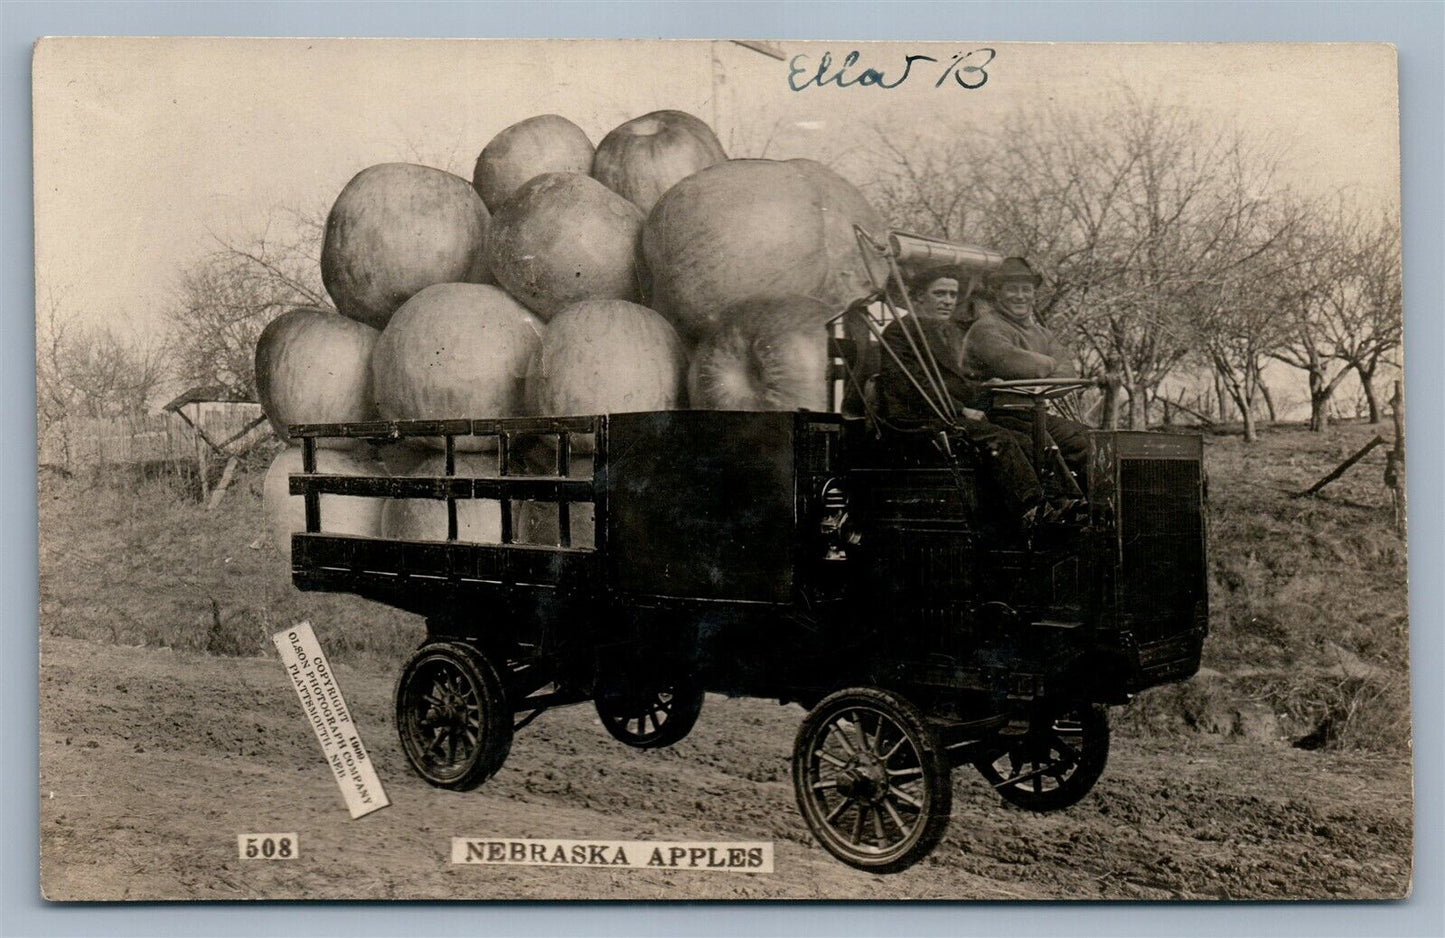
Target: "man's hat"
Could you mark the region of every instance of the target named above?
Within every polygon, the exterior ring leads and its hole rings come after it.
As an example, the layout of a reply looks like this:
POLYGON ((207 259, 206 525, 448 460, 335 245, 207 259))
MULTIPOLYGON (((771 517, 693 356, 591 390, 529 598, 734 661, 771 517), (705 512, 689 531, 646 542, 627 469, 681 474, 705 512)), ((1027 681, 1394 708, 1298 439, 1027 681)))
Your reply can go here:
POLYGON ((990 284, 997 285, 1014 280, 1027 280, 1037 287, 1042 283, 1042 277, 1031 266, 1026 259, 1019 257, 1006 257, 999 268, 991 273, 989 280, 990 284))

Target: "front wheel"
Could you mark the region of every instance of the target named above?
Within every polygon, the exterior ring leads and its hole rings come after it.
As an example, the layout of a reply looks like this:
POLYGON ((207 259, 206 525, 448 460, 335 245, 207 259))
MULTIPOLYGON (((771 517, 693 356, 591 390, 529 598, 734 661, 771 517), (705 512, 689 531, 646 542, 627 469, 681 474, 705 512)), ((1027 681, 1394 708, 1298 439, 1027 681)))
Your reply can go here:
POLYGON ((1100 704, 1080 704, 1075 706, 1042 712, 1034 716, 1026 733, 1018 737, 1004 739, 987 751, 974 765, 1006 801, 1026 809, 1041 812, 1059 810, 1076 804, 1090 791, 1105 770, 1110 743, 1110 733, 1107 709, 1100 704))
POLYGON ((402 749, 413 769, 431 785, 454 790, 470 790, 479 786, 499 770, 509 752, 513 734, 512 717, 501 680, 493 666, 482 653, 463 643, 439 642, 422 646, 404 667, 396 691, 396 722, 402 749))
POLYGON ((843 862, 871 873, 890 873, 904 870, 931 852, 943 836, 951 815, 951 768, 943 748, 916 706, 897 694, 877 687, 844 689, 825 698, 805 717, 796 738, 793 756, 793 778, 798 805, 806 823, 823 847, 843 862))

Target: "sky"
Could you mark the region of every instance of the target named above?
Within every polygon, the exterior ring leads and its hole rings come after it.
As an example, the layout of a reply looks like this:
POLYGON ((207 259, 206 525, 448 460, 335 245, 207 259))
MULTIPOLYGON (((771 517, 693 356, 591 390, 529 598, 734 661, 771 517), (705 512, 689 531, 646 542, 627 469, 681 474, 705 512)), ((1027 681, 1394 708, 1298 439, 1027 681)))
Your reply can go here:
POLYGON ((86 320, 138 330, 160 330, 180 271, 215 246, 214 235, 238 238, 257 231, 278 207, 324 211, 353 174, 374 163, 402 160, 438 166, 469 178, 477 152, 503 127, 539 113, 559 113, 579 124, 595 142, 624 120, 661 107, 690 111, 713 125, 732 156, 814 157, 857 175, 845 156, 877 125, 943 136, 1047 104, 1101 116, 1110 91, 1125 87, 1195 111, 1210 126, 1239 129, 1260 146, 1283 147, 1280 181, 1314 193, 1349 189, 1366 202, 1394 208, 1399 200, 1399 139, 1395 52, 1389 45, 1265 44, 996 44, 990 58, 983 43, 780 43, 785 62, 725 41, 598 41, 131 39, 43 39, 33 57, 37 282, 86 320), (826 51, 837 67, 853 49, 860 54, 844 83, 873 66, 892 87, 808 83, 826 51), (960 88, 945 67, 959 54, 986 65, 987 82, 975 89, 960 88), (937 62, 918 60, 903 78, 906 55, 931 55, 937 62))

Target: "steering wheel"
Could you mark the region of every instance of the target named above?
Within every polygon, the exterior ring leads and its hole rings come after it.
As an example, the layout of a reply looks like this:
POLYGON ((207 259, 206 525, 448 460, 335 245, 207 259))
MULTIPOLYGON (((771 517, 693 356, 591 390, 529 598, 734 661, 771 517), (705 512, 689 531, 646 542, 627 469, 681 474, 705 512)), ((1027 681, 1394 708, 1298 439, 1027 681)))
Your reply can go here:
MULTIPOLYGON (((1055 471, 1048 457, 1047 402, 1076 392, 1092 388, 1108 388, 1108 379, 1062 377, 1009 380, 996 379, 983 382, 983 386, 991 391, 1002 391, 1032 400, 1033 462, 1040 473, 1055 471)), ((1077 492, 1078 486, 1055 449, 1055 458, 1068 485, 1077 492)))
POLYGON ((1005 391, 1038 400, 1052 400, 1075 392, 1092 388, 1107 388, 1109 380, 1100 378, 1060 377, 1062 378, 1047 378, 1004 380, 996 379, 983 382, 983 386, 990 390, 1005 391))

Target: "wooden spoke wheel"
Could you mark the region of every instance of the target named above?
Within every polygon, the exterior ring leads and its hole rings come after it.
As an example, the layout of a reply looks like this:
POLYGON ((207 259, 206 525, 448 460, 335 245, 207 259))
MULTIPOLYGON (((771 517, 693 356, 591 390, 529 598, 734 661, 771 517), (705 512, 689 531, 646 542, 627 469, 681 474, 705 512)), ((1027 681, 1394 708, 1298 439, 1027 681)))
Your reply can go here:
POLYGON ((1025 735, 1001 741, 975 763, 979 771, 1006 801, 1026 809, 1043 812, 1066 808, 1078 803, 1090 790, 1105 770, 1110 743, 1107 708, 1096 704, 1083 704, 1038 714, 1025 735))
POLYGON ((616 739, 635 748, 661 748, 672 745, 686 737, 695 726, 703 704, 704 691, 689 682, 677 681, 662 690, 644 690, 631 693, 606 694, 597 698, 594 704, 607 732, 616 739))
POLYGON ((414 770, 431 785, 454 790, 471 790, 482 784, 501 767, 510 749, 513 732, 512 717, 500 677, 485 656, 468 645, 451 641, 423 645, 403 669, 396 692, 396 722, 402 749, 414 770))
POLYGON ((798 732, 793 753, 793 778, 799 809, 815 837, 833 856, 854 867, 878 874, 902 871, 930 853, 944 835, 951 813, 951 767, 942 747, 917 707, 895 693, 877 688, 851 688, 827 696, 806 716, 798 732))

